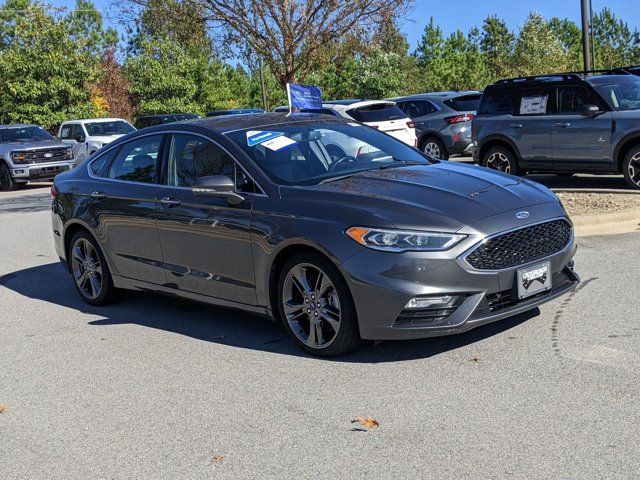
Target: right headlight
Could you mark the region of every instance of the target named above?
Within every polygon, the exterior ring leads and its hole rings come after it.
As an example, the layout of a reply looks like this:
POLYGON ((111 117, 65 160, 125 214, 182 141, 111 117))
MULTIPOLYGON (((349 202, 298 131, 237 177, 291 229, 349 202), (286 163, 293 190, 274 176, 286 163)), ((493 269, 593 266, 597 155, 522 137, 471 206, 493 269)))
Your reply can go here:
POLYGON ((25 152, 21 152, 17 151, 19 152, 11 152, 11 158, 13 163, 24 163, 26 160, 26 154, 25 152))
POLYGON ((450 249, 464 239, 467 235, 461 234, 424 231, 409 231, 403 230, 374 228, 354 226, 348 229, 345 233, 356 242, 364 246, 372 249, 395 252, 410 251, 444 251, 450 249))

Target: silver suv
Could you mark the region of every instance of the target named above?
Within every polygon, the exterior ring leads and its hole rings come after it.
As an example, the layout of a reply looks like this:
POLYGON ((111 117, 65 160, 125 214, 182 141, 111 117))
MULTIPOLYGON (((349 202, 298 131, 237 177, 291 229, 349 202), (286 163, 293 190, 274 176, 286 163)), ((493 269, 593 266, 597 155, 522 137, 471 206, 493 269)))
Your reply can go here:
POLYGON ((557 173, 563 175, 578 173, 623 174, 630 187, 640 189, 640 77, 618 70, 596 74, 559 74, 501 80, 485 89, 472 126, 474 145, 474 160, 481 165, 515 175, 530 173, 557 173))
POLYGON ((0 125, 0 190, 12 190, 31 180, 51 179, 59 173, 72 169, 76 165, 72 150, 68 145, 56 140, 42 126, 26 124, 0 125))

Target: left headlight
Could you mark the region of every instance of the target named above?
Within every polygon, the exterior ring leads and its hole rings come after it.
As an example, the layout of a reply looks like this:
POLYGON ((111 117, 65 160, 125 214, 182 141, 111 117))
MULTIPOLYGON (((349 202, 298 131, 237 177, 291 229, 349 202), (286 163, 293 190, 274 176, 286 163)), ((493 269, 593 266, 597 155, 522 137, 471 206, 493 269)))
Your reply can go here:
POLYGON ((74 158, 73 154, 73 150, 70 146, 65 153, 65 158, 68 159, 72 159, 74 158))
POLYGON ((345 234, 357 242, 366 247, 378 250, 397 252, 408 251, 444 251, 449 249, 463 240, 467 236, 462 234, 436 232, 418 231, 412 231, 374 228, 354 226, 348 229, 345 234))

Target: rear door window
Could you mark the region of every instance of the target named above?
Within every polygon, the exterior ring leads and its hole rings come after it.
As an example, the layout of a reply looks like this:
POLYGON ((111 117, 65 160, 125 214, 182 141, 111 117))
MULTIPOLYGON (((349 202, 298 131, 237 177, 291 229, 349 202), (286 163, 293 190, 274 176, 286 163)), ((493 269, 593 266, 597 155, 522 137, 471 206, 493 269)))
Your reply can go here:
POLYGON ((72 132, 73 128, 73 124, 66 124, 61 128, 60 137, 63 140, 68 140, 73 139, 72 132))
POLYGON ((546 115, 554 113, 556 109, 555 100, 555 87, 533 87, 529 88, 523 89, 521 96, 519 98, 517 114, 520 115, 546 115))
POLYGON ((421 100, 410 100, 403 103, 402 108, 403 112, 410 118, 413 119, 425 116, 435 111, 435 107, 429 102, 421 100))
POLYGON ((374 104, 347 110, 346 113, 357 121, 365 123, 370 122, 381 122, 406 118, 406 114, 395 105, 383 104, 374 104))
POLYGON ((512 114, 514 110, 514 105, 517 91, 513 88, 506 90, 493 90, 485 91, 480 102, 478 113, 480 115, 501 115, 512 114))
POLYGON ((476 111, 480 102, 481 94, 475 94, 471 95, 467 95, 445 100, 444 101, 445 104, 454 110, 459 111, 476 111))
POLYGON ((131 141, 123 145, 119 153, 109 167, 105 177, 116 180, 146 183, 154 183, 156 179, 157 164, 160 150, 162 143, 163 135, 152 135, 131 141))

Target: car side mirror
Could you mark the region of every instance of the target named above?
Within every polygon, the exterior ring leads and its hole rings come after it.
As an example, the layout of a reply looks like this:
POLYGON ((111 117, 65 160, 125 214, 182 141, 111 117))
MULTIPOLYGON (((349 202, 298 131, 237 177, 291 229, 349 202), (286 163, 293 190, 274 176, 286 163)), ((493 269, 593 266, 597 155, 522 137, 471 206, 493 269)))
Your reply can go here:
POLYGON ((244 197, 235 192, 235 185, 233 180, 229 177, 225 175, 213 175, 211 176, 207 176, 196 179, 192 185, 192 191, 194 195, 201 196, 208 196, 225 198, 230 205, 236 205, 244 201, 244 197))
POLYGON ((585 105, 582 110, 581 115, 585 117, 593 117, 598 115, 602 112, 598 106, 596 105, 585 105))
POLYGON ((86 139, 83 135, 76 135, 75 137, 74 135, 74 140, 79 143, 84 143, 86 139))

